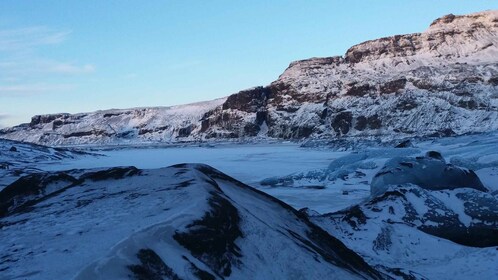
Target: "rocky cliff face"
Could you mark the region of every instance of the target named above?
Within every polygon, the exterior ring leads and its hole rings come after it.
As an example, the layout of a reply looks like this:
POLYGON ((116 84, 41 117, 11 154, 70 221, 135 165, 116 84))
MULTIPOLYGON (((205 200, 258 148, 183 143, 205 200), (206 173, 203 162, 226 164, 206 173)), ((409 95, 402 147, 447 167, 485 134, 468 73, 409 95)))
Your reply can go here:
POLYGON ((286 139, 300 139, 310 137, 339 138, 350 137, 371 138, 375 137, 392 138, 411 136, 444 136, 493 130, 498 129, 498 11, 488 11, 462 16, 448 15, 434 21, 425 32, 388 37, 365 42, 352 47, 343 56, 316 58, 293 62, 276 81, 267 86, 245 90, 197 109, 195 114, 178 112, 176 121, 171 121, 164 109, 154 109, 146 119, 141 118, 136 110, 109 111, 84 115, 63 115, 35 116, 30 124, 2 130, 0 137, 26 140, 39 143, 62 144, 115 142, 131 140, 168 141, 263 137, 270 137, 286 139))

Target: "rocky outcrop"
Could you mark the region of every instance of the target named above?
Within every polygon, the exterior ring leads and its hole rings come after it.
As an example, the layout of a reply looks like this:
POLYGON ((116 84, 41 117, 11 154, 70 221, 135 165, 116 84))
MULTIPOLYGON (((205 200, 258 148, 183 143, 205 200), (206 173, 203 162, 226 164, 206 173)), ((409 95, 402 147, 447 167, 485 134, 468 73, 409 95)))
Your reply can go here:
POLYGON ((206 103, 169 108, 146 108, 126 110, 112 110, 78 115, 60 114, 34 117, 30 124, 2 130, 0 134, 4 138, 17 139, 46 144, 74 144, 95 143, 200 141, 211 139, 244 139, 256 137, 269 137, 287 139, 299 139, 313 137, 334 139, 355 137, 368 138, 403 138, 409 136, 441 136, 498 130, 498 11, 487 11, 463 16, 448 15, 436 20, 422 33, 399 35, 368 41, 351 47, 344 56, 314 58, 292 62, 279 78, 268 86, 243 90, 226 98, 206 103))

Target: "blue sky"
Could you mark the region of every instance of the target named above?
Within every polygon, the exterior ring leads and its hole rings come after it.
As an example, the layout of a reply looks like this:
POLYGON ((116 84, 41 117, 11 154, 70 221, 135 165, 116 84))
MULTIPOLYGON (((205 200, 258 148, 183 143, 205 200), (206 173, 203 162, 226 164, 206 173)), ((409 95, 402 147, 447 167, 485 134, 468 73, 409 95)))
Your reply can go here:
POLYGON ((212 99, 225 96, 249 87, 268 84, 277 78, 291 61, 313 57, 341 55, 352 45, 378 37, 424 31, 435 18, 449 13, 462 14, 498 8, 498 1, 483 0, 437 1, 431 0, 403 1, 258 1, 216 1, 137 1, 62 0, 58 1, 1 0, 0 5, 0 127, 13 125, 29 121, 31 116, 37 114, 63 112, 75 113, 103 109, 148 106, 166 106, 212 99))

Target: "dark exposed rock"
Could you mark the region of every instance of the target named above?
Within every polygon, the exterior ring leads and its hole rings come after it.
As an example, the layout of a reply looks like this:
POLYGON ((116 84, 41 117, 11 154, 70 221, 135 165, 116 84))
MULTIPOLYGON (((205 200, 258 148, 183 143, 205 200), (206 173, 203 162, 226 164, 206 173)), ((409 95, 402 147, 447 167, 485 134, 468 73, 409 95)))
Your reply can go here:
POLYGON ((228 97, 223 106, 223 110, 230 109, 236 109, 241 111, 250 112, 256 112, 265 105, 267 100, 271 97, 271 90, 266 87, 256 87, 256 88, 248 90, 241 91, 228 97))
POLYGON ((233 132, 228 132, 224 131, 226 132, 210 132, 206 135, 206 139, 218 139, 216 138, 225 139, 234 139, 239 137, 239 135, 233 132))
POLYGON ((407 79, 403 77, 403 78, 398 79, 387 82, 381 85, 380 86, 380 92, 381 94, 386 93, 394 93, 404 89, 405 85, 406 85, 407 79))
POLYGON ((362 231, 373 225, 378 225, 380 221, 391 225, 382 229, 379 235, 372 241, 374 251, 387 250, 392 245, 391 226, 401 223, 418 229, 428 234, 447 239, 459 244, 476 247, 490 247, 498 245, 498 209, 496 198, 486 193, 471 189, 467 189, 454 193, 457 198, 461 200, 457 205, 463 204, 464 215, 470 216, 471 222, 465 224, 461 222, 460 206, 456 207, 453 201, 444 201, 445 197, 449 198, 453 191, 445 191, 445 195, 441 197, 439 192, 424 189, 411 185, 394 186, 388 191, 381 195, 372 198, 368 201, 342 211, 323 215, 337 221, 344 222, 354 231, 362 231), (394 211, 401 207, 402 211, 394 211), (426 209, 421 212, 417 209, 426 209), (374 224, 369 224, 371 220, 374 224))
POLYGON ((445 162, 444 158, 443 157, 440 152, 434 151, 429 151, 426 153, 426 157, 427 157, 439 160, 445 162))
POLYGON ((428 135, 430 137, 446 137, 455 136, 456 134, 452 129, 448 128, 447 129, 443 129, 439 131, 437 131, 428 135))
POLYGON ((377 251, 383 251, 388 250, 392 243, 391 238, 391 229, 388 227, 383 227, 373 243, 373 249, 377 251))
POLYGON ((249 136, 255 136, 259 133, 260 129, 260 126, 256 124, 250 123, 246 123, 244 127, 244 135, 249 136))
POLYGON ((135 136, 135 132, 131 130, 126 131, 120 132, 115 135, 117 138, 128 139, 130 139, 134 137, 135 136))
POLYGON ((267 120, 268 116, 268 112, 266 111, 260 111, 256 112, 256 118, 255 122, 257 125, 261 125, 267 120))
POLYGON ((358 85, 356 84, 352 84, 346 91, 346 95, 360 97, 368 94, 370 89, 371 88, 369 84, 362 84, 358 85))
POLYGON ((78 137, 91 136, 110 136, 113 134, 109 134, 107 131, 103 130, 93 130, 91 131, 81 131, 75 132, 68 134, 63 135, 64 138, 78 137))
POLYGON ((16 147, 14 146, 13 146, 8 150, 11 152, 17 152, 18 151, 16 147))
POLYGON ((404 195, 409 193, 416 199, 424 203, 428 210, 424 215, 413 211, 412 201, 407 199, 404 205, 405 209, 410 214, 403 217, 406 222, 420 224, 417 228, 426 233, 453 241, 463 245, 477 247, 489 247, 498 245, 498 208, 496 205, 496 199, 474 190, 457 194, 456 196, 464 201, 463 205, 465 214, 469 216, 473 219, 472 223, 465 225, 459 220, 459 214, 449 208, 435 197, 428 191, 415 188, 408 188, 404 195))
MULTIPOLYGON (((375 279, 385 279, 386 276, 378 272, 369 265, 358 255, 346 247, 343 243, 309 220, 308 213, 306 210, 298 211, 285 203, 263 192, 242 183, 211 167, 204 165, 200 165, 197 169, 207 175, 214 179, 219 179, 232 182, 238 187, 255 193, 281 206, 292 215, 295 219, 303 221, 305 225, 310 228, 306 232, 306 237, 287 229, 287 232, 294 238, 296 243, 305 248, 311 252, 315 252, 326 261, 333 264, 344 268, 356 274, 360 274, 364 277, 375 279)), ((177 165, 178 168, 184 165, 177 165)))
POLYGON ((395 146, 395 148, 408 148, 413 147, 413 145, 411 141, 411 140, 408 139, 406 140, 401 141, 398 145, 395 146))
POLYGON ((8 170, 9 169, 11 164, 7 162, 0 162, 0 169, 8 170))
POLYGON ((52 129, 55 130, 58 128, 59 128, 65 123, 61 120, 54 120, 52 126, 53 126, 52 129))
POLYGON ((333 64, 338 65, 343 62, 343 57, 341 56, 335 56, 331 57, 316 57, 308 59, 300 60, 290 63, 289 68, 290 68, 297 64, 304 64, 308 65, 308 67, 312 69, 315 68, 320 68, 320 66, 333 64))
POLYGON ((192 262, 187 258, 184 255, 183 258, 184 259, 190 263, 190 270, 198 279, 203 280, 216 280, 216 277, 210 273, 199 268, 192 262))
POLYGON ((163 260, 151 249, 142 249, 136 254, 141 264, 135 265, 129 265, 128 268, 133 274, 132 279, 143 280, 161 280, 165 279, 174 280, 181 280, 181 278, 174 272, 172 268, 165 264, 163 260))
POLYGON ((169 128, 169 127, 167 124, 166 126, 162 126, 151 128, 139 128, 138 133, 138 135, 142 135, 155 132, 160 132, 165 130, 169 128))
POLYGON ((494 86, 498 86, 498 76, 494 76, 494 77, 489 78, 487 82, 492 85, 494 86))
POLYGON ((325 108, 320 115, 320 117, 322 120, 327 118, 329 114, 329 109, 327 108, 325 108))
POLYGON ((381 128, 382 124, 382 122, 378 115, 376 114, 367 118, 367 124, 370 129, 377 129, 381 128))
POLYGON ((412 82, 414 86, 420 89, 422 89, 430 91, 438 91, 443 89, 438 85, 434 84, 429 80, 413 80, 412 82))
POLYGON ((384 267, 384 270, 393 276, 394 276, 395 279, 410 280, 428 280, 428 279, 421 275, 412 271, 405 271, 399 268, 392 268, 384 267))
POLYGON ((453 21, 456 17, 456 16, 452 14, 448 14, 433 21, 430 26, 432 26, 442 24, 447 24, 453 22, 453 21))
POLYGON ((474 110, 478 108, 478 105, 476 101, 472 100, 460 100, 457 105, 460 107, 471 110, 474 110))
POLYGON ((191 133, 194 127, 192 126, 194 125, 189 125, 189 126, 182 128, 179 129, 178 133, 178 137, 188 137, 191 133))
POLYGON ((352 113, 348 111, 344 111, 337 114, 333 120, 331 124, 335 132, 339 134, 344 135, 348 133, 352 125, 352 113))
POLYGON ((360 116, 356 118, 355 128, 356 130, 363 131, 367 126, 367 118, 364 116, 360 116))
POLYGON ((465 84, 465 83, 470 84, 477 84, 483 82, 483 79, 481 77, 475 76, 470 76, 462 79, 460 83, 465 84))
POLYGON ((107 113, 102 116, 105 118, 110 118, 108 117, 118 116, 131 114, 131 112, 117 112, 115 113, 107 113))
POLYGON ((34 126, 40 124, 44 124, 49 123, 57 119, 62 118, 66 118, 70 116, 70 115, 66 113, 61 113, 63 114, 59 114, 41 115, 36 115, 32 117, 30 124, 30 126, 34 126))
POLYGON ((365 224, 367 220, 367 218, 360 207, 358 206, 354 206, 346 210, 340 211, 339 210, 338 214, 344 214, 343 221, 345 221, 353 227, 357 229, 359 225, 365 224))
POLYGON ((418 104, 415 99, 402 99, 397 103, 396 108, 397 109, 402 111, 406 111, 411 110, 418 107, 418 104))
POLYGON ((293 127, 292 139, 293 138, 305 138, 309 137, 312 133, 313 131, 313 127, 301 126, 297 126, 299 127, 293 127))
POLYGON ((0 191, 0 217, 5 216, 35 204, 41 199, 47 198, 45 197, 51 193, 47 193, 47 188, 51 183, 65 184, 59 189, 63 189, 77 182, 75 178, 62 172, 52 174, 33 174, 22 177, 7 187, 0 191))
POLYGON ((230 276, 232 269, 232 265, 239 265, 241 256, 240 249, 235 243, 235 240, 243 237, 239 226, 240 218, 237 209, 225 198, 216 193, 212 192, 212 196, 209 200, 211 211, 206 213, 202 219, 198 220, 187 226, 187 231, 183 232, 176 232, 173 237, 176 241, 191 252, 193 256, 200 260, 217 273, 226 277, 230 276))
POLYGON ((210 127, 210 123, 208 119, 205 119, 201 120, 201 127, 200 132, 204 132, 210 127))
POLYGON ((369 41, 359 44, 348 49, 345 56, 345 60, 350 63, 358 63, 368 58, 386 56, 401 56, 406 55, 412 53, 416 51, 418 46, 413 43, 414 41, 418 41, 420 37, 420 33, 414 33, 416 34, 401 35, 397 35, 389 37, 382 38, 375 40, 379 44, 373 45, 368 45, 369 41))
POLYGON ((377 129, 381 128, 382 124, 382 122, 378 115, 368 116, 370 117, 361 116, 357 117, 354 128, 357 130, 362 131, 366 129, 368 126, 368 129, 377 129))
POLYGON ((154 132, 154 129, 150 129, 142 128, 143 129, 139 129, 138 134, 138 135, 142 135, 154 132))
POLYGON ((299 110, 299 107, 297 106, 290 106, 286 105, 286 106, 281 105, 277 105, 276 110, 278 111, 282 111, 290 113, 293 113, 299 110))
POLYGON ((140 174, 140 169, 139 171, 136 167, 130 166, 132 167, 118 167, 110 168, 105 170, 85 173, 85 174, 80 177, 80 179, 87 180, 87 179, 95 181, 99 181, 111 179, 124 179, 122 178, 138 175, 140 174))

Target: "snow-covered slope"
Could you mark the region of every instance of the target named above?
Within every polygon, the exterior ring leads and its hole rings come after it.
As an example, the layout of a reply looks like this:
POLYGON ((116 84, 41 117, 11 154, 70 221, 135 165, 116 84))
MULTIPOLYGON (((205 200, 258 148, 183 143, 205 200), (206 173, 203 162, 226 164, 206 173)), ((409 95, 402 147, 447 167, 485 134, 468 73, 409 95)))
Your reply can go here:
POLYGON ((359 256, 287 204, 241 183, 206 165, 182 164, 166 168, 149 170, 139 170, 133 167, 120 167, 98 170, 77 170, 29 175, 20 179, 0 192, 0 269, 2 278, 11 279, 136 279, 378 279, 389 277, 372 268, 359 256))
POLYGON ((311 137, 332 139, 345 138, 376 138, 387 139, 411 136, 441 136, 498 130, 498 11, 486 11, 473 14, 460 16, 448 15, 434 21, 427 30, 421 33, 393 36, 365 42, 350 48, 344 56, 316 58, 293 62, 276 81, 265 87, 257 87, 239 92, 228 97, 197 106, 175 107, 178 114, 172 114, 170 109, 159 108, 98 112, 89 114, 36 116, 31 123, 0 131, 0 137, 56 145, 96 143, 110 143, 160 141, 189 141, 213 139, 241 139, 267 137, 290 139, 299 139, 311 137))
POLYGON ((497 263, 498 255, 496 236, 498 236, 497 221, 498 210, 496 208, 497 198, 490 195, 473 190, 432 191, 424 190, 416 186, 404 186, 392 190, 381 196, 347 210, 321 216, 312 217, 313 221, 320 225, 366 259, 366 261, 375 266, 399 267, 404 271, 411 270, 416 279, 494 279, 498 273, 497 263), (487 230, 471 226, 480 222, 489 224, 487 230), (490 240, 494 242, 485 244, 478 241, 490 240), (475 209, 483 209, 481 213, 475 209), (485 207, 491 207, 485 212, 485 207), (488 247, 473 247, 483 245, 488 247), (488 216, 479 216, 484 213, 488 216))
POLYGON ((50 145, 54 146, 61 145, 95 144, 164 142, 169 143, 190 135, 192 131, 205 113, 218 107, 224 102, 225 98, 210 101, 170 107, 160 107, 125 109, 113 109, 89 113, 71 114, 63 113, 59 114, 34 116, 29 124, 25 124, 0 131, 0 137, 50 145))
POLYGON ((448 164, 446 170, 434 166, 444 159, 439 155, 436 160, 433 153, 424 157, 391 161, 376 175, 371 185, 372 196, 364 202, 341 211, 323 215, 315 215, 311 212, 312 220, 326 229, 365 258, 371 265, 397 267, 402 271, 411 270, 410 274, 417 279, 421 278, 434 279, 493 279, 498 273, 497 263, 498 259, 498 197, 496 192, 491 193, 483 186, 475 174, 448 164))
POLYGON ((70 149, 54 148, 22 142, 0 139, 0 190, 17 179, 27 174, 39 172, 39 164, 46 164, 44 165, 56 164, 63 160, 80 158, 85 157, 94 157, 98 155, 70 149))

